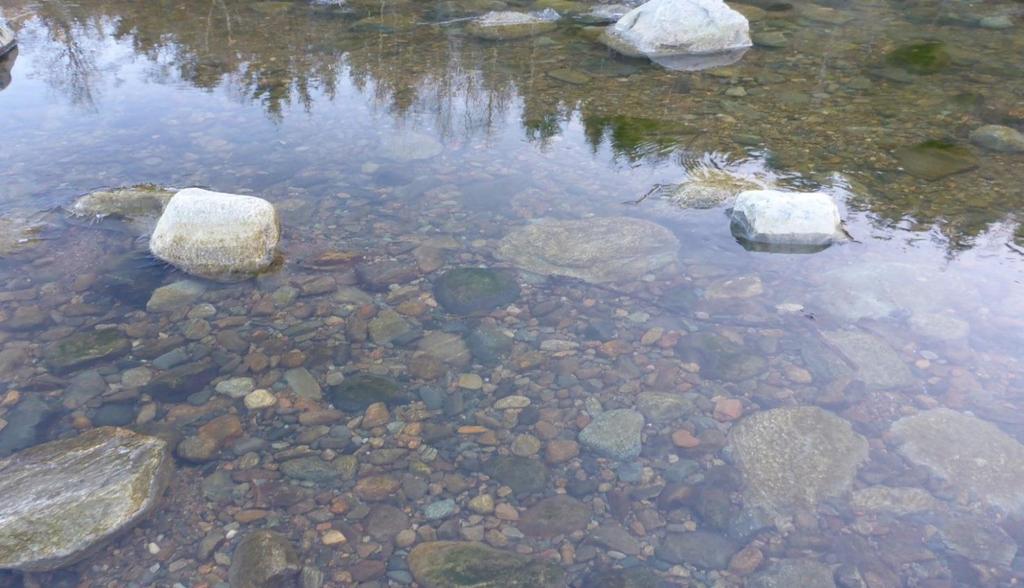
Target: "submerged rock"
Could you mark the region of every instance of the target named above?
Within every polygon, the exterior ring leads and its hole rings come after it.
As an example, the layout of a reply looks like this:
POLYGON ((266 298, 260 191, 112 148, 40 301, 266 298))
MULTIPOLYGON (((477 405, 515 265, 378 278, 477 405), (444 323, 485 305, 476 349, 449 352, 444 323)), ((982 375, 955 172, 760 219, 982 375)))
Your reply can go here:
POLYGON ((118 329, 110 329, 86 331, 73 334, 68 337, 49 346, 43 354, 47 365, 56 372, 66 372, 81 368, 102 360, 115 358, 126 354, 131 348, 131 342, 118 329))
POLYGON ((518 456, 496 456, 484 465, 484 472, 502 484, 510 487, 516 495, 537 493, 545 487, 548 477, 547 470, 540 461, 518 456))
POLYGON ((868 444, 865 438, 855 432, 847 421, 817 407, 789 407, 769 410, 747 417, 730 432, 729 448, 743 475, 748 506, 759 506, 776 513, 786 513, 798 508, 813 508, 822 500, 841 495, 849 491, 859 467, 868 458, 868 444))
POLYGON ((970 137, 971 142, 984 148, 993 151, 1011 153, 1019 153, 1024 152, 1024 134, 1012 128, 999 125, 985 125, 971 132, 970 137))
POLYGON ((243 279, 266 269, 272 264, 280 235, 279 223, 276 211, 271 203, 255 197, 212 192, 196 188, 190 188, 177 192, 165 208, 150 239, 150 251, 157 257, 191 274, 216 280, 227 281, 243 279))
POLYGON ((934 180, 975 169, 978 164, 977 159, 971 151, 963 146, 939 140, 928 140, 913 146, 899 148, 893 152, 900 164, 908 174, 928 180, 934 180))
POLYGON ((172 191, 152 185, 139 185, 129 187, 98 191, 87 194, 77 199, 68 209, 71 214, 95 219, 114 218, 122 219, 139 228, 150 228, 157 220, 166 205, 174 195, 172 191))
POLYGON ((364 411, 371 403, 382 402, 390 406, 403 404, 409 401, 409 395, 401 384, 391 378, 370 374, 355 374, 329 390, 328 395, 331 402, 336 408, 351 412, 364 411))
POLYGON ((766 569, 752 576, 746 585, 750 588, 790 588, 799 586, 801 588, 836 588, 832 568, 825 564, 813 560, 795 559, 783 559, 771 563, 766 569))
POLYGON ((540 274, 568 276, 594 283, 614 282, 637 279, 676 261, 679 243, 671 231, 660 225, 648 221, 626 217, 599 217, 580 220, 559 220, 547 219, 513 230, 500 242, 497 252, 499 256, 524 269, 540 274))
POLYGON ((894 514, 900 516, 916 513, 939 510, 942 504, 929 493, 921 488, 905 487, 872 486, 854 491, 851 497, 850 504, 852 508, 860 512, 875 513, 881 512, 894 514))
POLYGON ((930 41, 905 45, 897 48, 886 54, 886 61, 889 65, 901 68, 912 73, 921 74, 931 74, 936 73, 948 67, 951 61, 950 57, 941 42, 930 41))
POLYGON ((604 40, 610 47, 628 56, 645 56, 670 69, 691 70, 730 64, 738 60, 751 45, 748 21, 742 14, 730 8, 721 0, 650 0, 626 14, 614 25, 605 30, 604 40))
POLYGON ((431 136, 419 133, 409 132, 391 134, 382 141, 381 148, 383 155, 397 162, 407 162, 431 159, 441 154, 444 150, 444 146, 431 136))
POLYGON ((26 450, 0 461, 0 568, 34 571, 49 571, 75 563, 96 550, 112 537, 136 524, 154 508, 170 478, 173 466, 167 445, 163 440, 116 428, 101 428, 91 430, 77 437, 55 441, 26 450))
POLYGON ((938 408, 898 420, 892 425, 891 432, 901 454, 912 463, 925 467, 955 488, 991 505, 1018 516, 1024 515, 1024 494, 1020 490, 1024 485, 1024 446, 992 424, 975 417, 944 408, 938 408))
POLYGON ((408 555, 409 568, 417 582, 426 588, 555 588, 563 586, 563 572, 558 565, 544 560, 495 549, 480 543, 455 541, 436 541, 418 544, 408 555))
POLYGON ((724 569, 728 567, 731 556, 738 550, 738 546, 725 537, 706 531, 697 531, 688 533, 669 533, 658 548, 656 554, 661 559, 673 564, 689 564, 708 569, 724 569))
POLYGON ((1008 566, 1013 562, 1018 550, 1016 543, 1002 528, 990 520, 965 514, 944 514, 931 520, 937 530, 936 539, 944 548, 973 562, 985 562, 1000 566, 1008 566))
POLYGON ((501 11, 499 12, 490 12, 472 21, 467 25, 466 30, 469 34, 480 39, 496 41, 521 39, 546 33, 554 30, 557 26, 553 19, 531 14, 509 11, 501 11))
POLYGON ((583 446, 611 459, 623 461, 634 459, 640 455, 642 446, 641 433, 644 426, 644 418, 641 413, 628 409, 617 409, 600 413, 579 433, 579 441, 583 446))
POLYGON ((229 574, 230 588, 276 588, 289 585, 299 573, 301 568, 298 555, 289 539, 282 534, 266 530, 258 530, 248 534, 240 541, 233 554, 229 574))
POLYGON ((897 351, 880 338, 865 332, 854 330, 837 330, 822 333, 823 337, 856 368, 855 376, 871 387, 881 389, 904 388, 912 387, 916 382, 909 368, 900 358, 897 351))
POLYGON ((455 314, 469 314, 477 312, 487 312, 511 303, 519 298, 520 290, 514 273, 506 270, 498 270, 483 268, 459 268, 448 271, 434 283, 434 295, 439 304, 449 312, 455 314))
POLYGON ((707 209, 730 204, 740 193, 751 190, 755 190, 763 187, 760 182, 733 174, 725 170, 713 169, 702 169, 690 174, 686 181, 676 186, 666 195, 666 199, 673 204, 682 208, 707 209))
POLYGON ((550 538, 560 535, 567 535, 575 531, 584 529, 590 521, 590 509, 584 504, 574 498, 564 495, 559 495, 544 499, 528 509, 523 513, 517 526, 526 535, 534 537, 550 538))
POLYGON ((740 193, 732 210, 731 219, 733 232, 739 239, 756 245, 777 246, 784 248, 802 247, 819 248, 831 244, 841 233, 841 220, 838 208, 832 198, 827 194, 819 192, 809 193, 786 192, 770 190, 757 190, 740 193))

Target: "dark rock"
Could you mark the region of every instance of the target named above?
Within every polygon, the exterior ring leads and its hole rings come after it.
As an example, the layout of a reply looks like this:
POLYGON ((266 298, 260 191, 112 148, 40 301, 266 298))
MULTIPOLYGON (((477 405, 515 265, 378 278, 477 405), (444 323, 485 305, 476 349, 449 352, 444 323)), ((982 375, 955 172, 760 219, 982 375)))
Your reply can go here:
POLYGON ((513 339, 496 326, 487 324, 483 324, 469 334, 466 341, 473 358, 482 365, 497 365, 501 359, 512 351, 513 345, 513 339))
POLYGON ((912 73, 921 74, 933 74, 947 68, 951 62, 950 56, 941 42, 924 42, 904 45, 886 54, 886 60, 889 65, 901 68, 912 73))
POLYGON ((447 272, 434 283, 434 295, 438 302, 449 312, 455 314, 469 314, 479 312, 486 312, 513 302, 520 296, 520 290, 513 272, 506 270, 497 270, 482 268, 458 268, 447 272))
POLYGON ((348 378, 338 385, 329 390, 328 396, 332 404, 338 409, 353 412, 364 411, 371 403, 382 402, 390 406, 404 404, 410 401, 411 397, 401 384, 391 378, 370 374, 357 374, 348 378))
POLYGON ((6 456, 13 452, 30 447, 39 443, 45 430, 56 418, 59 414, 57 410, 38 398, 31 396, 18 403, 4 418, 8 421, 7 426, 0 430, 0 456, 6 456))
POLYGON ((135 404, 131 402, 124 403, 111 403, 105 404, 96 411, 91 420, 93 425, 97 427, 110 426, 124 426, 133 422, 136 415, 135 404))
POLYGON ((357 266, 356 271, 359 281, 370 289, 376 291, 386 291, 391 284, 403 284, 411 281, 419 276, 419 270, 417 264, 413 261, 384 260, 370 263, 364 263, 357 266))
POLYGON ((934 180, 975 169, 978 164, 977 157, 966 147, 945 141, 935 140, 929 140, 913 146, 899 148, 893 153, 905 171, 911 175, 928 180, 934 180))
POLYGON ((219 369, 211 360, 207 359, 202 361, 182 365, 158 374, 145 386, 141 389, 142 393, 147 394, 154 399, 163 402, 181 402, 188 396, 202 391, 219 373, 219 369))
POLYGON ((546 486, 548 477, 547 470, 540 461, 518 456, 497 456, 485 464, 484 469, 485 473, 495 479, 500 483, 509 486, 515 494, 529 494, 538 492, 546 486))
POLYGON ((131 342, 116 329, 105 329, 76 333, 48 347, 44 353, 44 358, 48 366, 54 371, 60 373, 78 369, 105 359, 113 359, 124 355, 131 350, 131 342))

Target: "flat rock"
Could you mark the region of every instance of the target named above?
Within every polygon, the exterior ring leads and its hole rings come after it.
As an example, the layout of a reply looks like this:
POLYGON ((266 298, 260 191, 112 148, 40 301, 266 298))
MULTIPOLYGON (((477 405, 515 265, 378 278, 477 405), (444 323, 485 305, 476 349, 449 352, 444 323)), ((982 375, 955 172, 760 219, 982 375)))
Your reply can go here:
POLYGON ((280 234, 279 220, 274 206, 266 200, 249 196, 213 192, 196 188, 189 188, 178 192, 171 198, 159 219, 150 239, 149 248, 154 256, 173 265, 190 274, 222 281, 231 281, 248 277, 266 269, 273 263, 280 234))
POLYGON ((873 513, 888 513, 900 516, 911 514, 939 510, 943 504, 922 488, 906 487, 872 486, 856 490, 852 493, 850 504, 853 509, 860 512, 873 513))
POLYGON ((468 314, 480 312, 487 312, 511 303, 519 298, 520 289, 513 271, 483 268, 457 268, 447 272, 434 282, 434 296, 444 309, 453 314, 468 314))
POLYGON ((737 195, 731 214, 732 233, 739 239, 754 244, 768 246, 815 248, 830 245, 841 233, 841 220, 838 207, 830 195, 820 192, 788 192, 773 190, 751 190, 737 195))
POLYGON ((969 149, 963 146, 943 141, 931 140, 915 145, 896 149, 894 154, 900 164, 908 174, 928 180, 937 180, 944 177, 976 169, 978 163, 977 159, 969 149))
POLYGON ((683 417, 694 410, 693 402, 679 394, 656 392, 645 392, 638 395, 636 399, 636 407, 649 421, 658 423, 671 421, 683 417))
POLYGON ((731 204, 740 193, 763 187, 761 182, 734 174, 724 170, 702 168, 691 173, 685 181, 672 189, 666 196, 668 201, 681 208, 708 209, 731 204))
POLYGON ((855 376, 869 386, 880 389, 907 388, 915 385, 915 379, 909 368, 890 345, 876 336, 865 332, 852 330, 837 330, 822 333, 823 337, 856 368, 855 376))
POLYGON ((230 588, 278 588, 289 585, 299 574, 301 567, 298 555, 290 540, 282 534, 266 530, 256 530, 244 536, 235 549, 229 570, 229 580, 230 588))
POLYGON ((576 499, 566 495, 559 495, 544 499, 526 510, 521 516, 517 526, 525 534, 533 537, 550 538, 560 535, 567 535, 575 531, 584 529, 590 521, 591 515, 590 508, 576 499))
POLYGON ((391 407, 409 402, 409 395, 401 384, 391 378, 370 374, 355 374, 329 390, 328 396, 332 404, 337 408, 351 412, 363 412, 371 403, 382 402, 391 407))
POLYGON ((486 463, 483 468, 485 473, 502 484, 510 487, 516 495, 530 494, 539 492, 546 486, 548 478, 547 468, 538 460, 517 456, 496 456, 486 463))
POLYGON ((937 530, 937 540, 946 549, 973 562, 984 562, 1000 566, 1009 566, 1015 558, 1018 548, 1015 542, 1001 527, 990 520, 965 514, 944 514, 930 519, 937 530))
POLYGON ((314 376, 304 367, 288 369, 284 374, 285 380, 297 397, 315 400, 322 398, 322 389, 314 376))
POLYGON ((471 358, 469 349, 461 336, 455 333, 448 333, 440 331, 433 331, 424 335, 417 344, 418 350, 435 358, 449 365, 463 367, 469 364, 471 358))
POLYGON ((563 577, 564 573, 558 565, 541 559, 495 549, 480 543, 448 541, 433 541, 419 544, 410 551, 408 558, 409 568, 417 582, 425 588, 559 588, 564 586, 563 577))
POLYGON ((594 283, 634 280, 676 262, 680 243, 669 229, 655 223, 627 217, 600 217, 580 220, 560 220, 546 219, 511 231, 499 244, 497 254, 502 258, 524 269, 539 274, 568 276, 594 283))
POLYGON ((106 329, 77 332, 49 346, 44 353, 44 358, 48 366, 56 372, 67 372, 90 365, 99 361, 116 358, 124 355, 131 350, 131 342, 118 329, 106 329))
POLYGON ((731 556, 740 548, 729 539, 723 536, 705 531, 697 531, 688 533, 668 533, 655 552, 658 558, 673 564, 688 564, 707 569, 724 569, 728 567, 731 556))
POLYGON ((147 312, 166 312, 183 308, 195 302, 206 291, 206 284, 193 280, 179 280, 174 283, 155 289, 146 305, 147 312))
POLYGON ((578 439, 581 445, 605 457, 612 459, 623 461, 634 459, 640 455, 642 444, 641 433, 645 423, 643 415, 639 412, 628 409, 616 409, 600 413, 580 432, 578 439))
POLYGON ((798 508, 813 508, 822 500, 844 494, 850 490, 857 471, 868 455, 868 444, 865 438, 855 432, 847 421, 816 407, 786 407, 756 413, 744 419, 730 432, 728 446, 743 475, 748 506, 760 506, 771 512, 786 513, 798 508))
POLYGON ((773 562, 762 571, 757 573, 750 578, 747 584, 748 588, 791 588, 799 586, 801 588, 836 588, 832 569, 827 565, 813 560, 795 559, 781 559, 773 562))
POLYGON ((957 489, 998 508, 1019 516, 1024 515, 1024 495, 1019 491, 1024 485, 1024 445, 989 422, 945 408, 937 408, 898 420, 892 425, 891 433, 900 453, 912 463, 925 467, 957 489))
POLYGON ((151 185, 139 185, 128 187, 96 191, 80 197, 67 209, 71 214, 94 219, 115 218, 122 219, 139 228, 152 228, 166 205, 174 195, 173 191, 151 185))
POLYGON ((473 36, 483 40, 500 41, 520 39, 535 36, 549 32, 555 29, 557 25, 553 20, 544 18, 540 16, 512 11, 498 11, 496 12, 489 12, 471 21, 466 28, 466 32, 473 36))
POLYGON ((340 456, 332 461, 328 462, 317 456, 308 456, 283 462, 280 467, 281 472, 286 476, 293 479, 318 483, 322 483, 338 479, 353 479, 357 465, 354 456, 340 456))
POLYGON ((0 461, 0 569, 16 569, 26 571, 49 571, 70 565, 88 556, 108 540, 138 523, 154 509, 171 477, 173 464, 166 442, 158 438, 140 435, 124 429, 105 427, 91 430, 77 437, 50 442, 23 451, 0 461))
POLYGON ((12 30, 0 23, 0 56, 4 55, 16 46, 17 42, 16 37, 12 30))

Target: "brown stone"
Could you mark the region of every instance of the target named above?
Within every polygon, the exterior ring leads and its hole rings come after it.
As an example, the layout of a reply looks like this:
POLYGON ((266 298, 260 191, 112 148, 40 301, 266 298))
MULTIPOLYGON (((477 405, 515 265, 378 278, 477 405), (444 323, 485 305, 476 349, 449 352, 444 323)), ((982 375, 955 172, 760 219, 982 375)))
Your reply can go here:
POLYGON ((549 442, 546 447, 545 456, 548 462, 552 464, 556 464, 565 462, 575 457, 579 454, 579 446, 577 442, 573 440, 565 440, 557 439, 549 442))
POLYGON ((756 547, 751 544, 733 555, 729 563, 729 570, 738 575, 746 575, 752 573, 760 566, 764 559, 763 553, 756 547))
POLYGON ((390 420, 390 414, 385 403, 377 402, 368 406, 363 417, 362 424, 362 428, 369 429, 387 424, 390 420))
POLYGON ((742 403, 738 398, 718 398, 715 404, 713 415, 716 420, 723 421, 732 421, 738 419, 743 413, 743 408, 742 403))
POLYGON ((700 440, 689 431, 684 429, 680 429, 672 433, 672 441, 675 446, 681 448, 685 448, 687 449, 696 447, 700 444, 700 440))
POLYGON ((358 481, 354 489, 357 496, 364 500, 371 501, 378 501, 384 499, 398 491, 401 485, 398 479, 392 476, 386 475, 374 475, 362 479, 358 481))

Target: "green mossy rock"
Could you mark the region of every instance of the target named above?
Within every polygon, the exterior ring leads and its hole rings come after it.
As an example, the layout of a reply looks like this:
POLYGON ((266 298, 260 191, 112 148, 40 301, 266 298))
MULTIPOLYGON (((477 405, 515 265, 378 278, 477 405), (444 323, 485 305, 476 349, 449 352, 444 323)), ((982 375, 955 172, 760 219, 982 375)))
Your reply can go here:
POLYGON ((894 154, 906 172, 914 176, 929 180, 934 180, 975 169, 979 163, 976 157, 967 147, 940 140, 929 140, 913 146, 897 149, 894 154))
POLYGON ((115 358, 126 354, 131 348, 131 342, 116 329, 105 329, 101 330, 76 333, 50 346, 45 353, 45 360, 50 369, 57 372, 68 372, 102 360, 115 358))
POLYGON ((453 541, 436 541, 419 544, 408 555, 409 567, 416 581, 426 588, 554 588, 563 586, 563 571, 553 563, 534 558, 492 548, 480 543, 453 541))
POLYGON ((520 290, 514 273, 510 271, 481 268, 458 268, 447 272, 434 283, 434 296, 444 309, 454 314, 469 314, 489 311, 513 302, 519 298, 520 290))
POLYGON ((934 74, 947 68, 951 62, 951 58, 941 42, 923 42, 902 46, 886 54, 886 60, 889 65, 901 68, 909 72, 917 74, 934 74))

